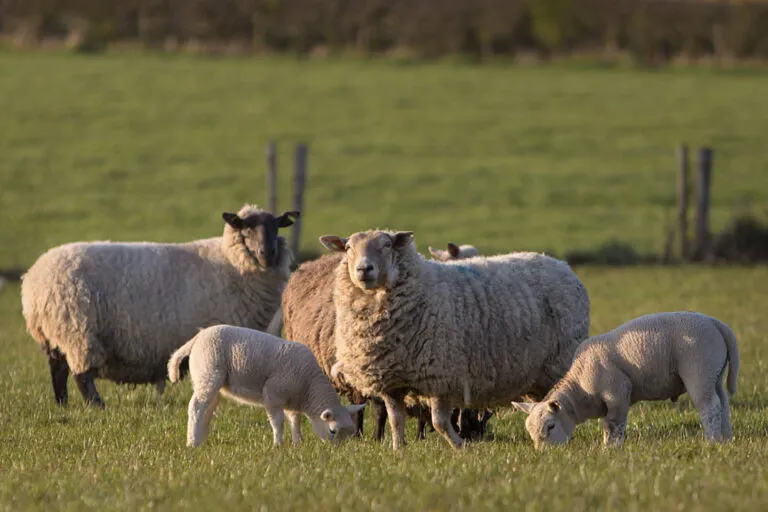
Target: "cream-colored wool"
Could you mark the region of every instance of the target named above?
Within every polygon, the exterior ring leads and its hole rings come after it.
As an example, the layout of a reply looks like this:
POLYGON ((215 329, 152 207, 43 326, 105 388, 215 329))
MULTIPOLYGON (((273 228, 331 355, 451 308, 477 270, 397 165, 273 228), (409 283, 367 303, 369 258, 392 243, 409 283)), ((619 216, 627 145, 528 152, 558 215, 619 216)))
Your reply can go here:
POLYGON ((517 408, 527 413, 526 427, 536 446, 566 443, 571 436, 575 426, 591 418, 602 418, 604 444, 623 444, 629 407, 637 401, 675 399, 686 391, 700 412, 705 438, 714 441, 729 440, 732 434, 729 400, 721 382, 728 364, 727 389, 731 395, 735 394, 739 363, 737 340, 729 327, 717 319, 694 312, 682 311, 641 316, 607 333, 589 338, 580 345, 568 373, 540 403, 514 403, 517 408))
MULTIPOLYGON (((337 253, 324 255, 316 259, 302 263, 289 279, 282 297, 282 304, 267 330, 271 335, 280 336, 282 329, 285 338, 309 346, 326 374, 330 376, 335 389, 354 404, 364 403, 368 398, 347 383, 343 375, 331 376, 331 368, 336 361, 335 332, 335 312, 333 301, 335 270, 343 257, 337 253)), ((439 257, 460 259, 473 256, 478 252, 473 246, 461 245, 464 250, 453 253, 444 250, 439 257)), ((386 413, 381 411, 376 429, 376 438, 381 439, 383 432, 383 424, 386 420, 386 413)), ((410 399, 409 403, 411 415, 420 416, 415 400, 410 399)), ((362 433, 363 423, 361 416, 357 420, 359 433, 362 433)), ((418 434, 423 437, 423 425, 418 434)))
MULTIPOLYGON (((156 382, 161 390, 165 379, 168 357, 201 328, 225 322, 260 329, 265 328, 277 309, 293 257, 281 236, 277 240, 279 251, 274 265, 266 267, 256 259, 261 255, 260 236, 255 229, 238 230, 225 223, 223 236, 179 244, 94 242, 68 244, 51 249, 42 255, 24 276, 21 291, 23 310, 29 332, 44 349, 63 353, 69 368, 75 375, 97 370, 97 375, 118 382, 141 383, 156 382)), ((256 206, 245 205, 237 215, 243 220, 265 213, 256 206)))
POLYGON ((430 253, 436 260, 445 262, 446 261, 465 259, 480 255, 478 251, 473 245, 464 244, 460 246, 448 241, 447 249, 443 250, 439 249, 435 249, 430 246, 428 249, 430 253))
POLYGON ((168 376, 173 383, 179 381, 181 362, 188 357, 193 394, 189 404, 187 446, 197 446, 205 440, 211 418, 219 400, 219 394, 245 404, 264 406, 273 430, 274 445, 282 445, 284 416, 288 417, 293 443, 301 443, 300 414, 306 415, 312 423, 313 431, 323 440, 340 441, 355 433, 351 414, 361 410, 365 405, 342 406, 328 379, 319 366, 312 352, 304 345, 284 340, 262 332, 235 326, 219 325, 204 329, 172 355, 168 363, 168 376))
POLYGON ((447 262, 426 261, 416 250, 410 232, 367 231, 352 235, 348 240, 330 235, 320 238, 329 249, 346 252, 336 271, 334 298, 336 313, 336 356, 345 378, 364 394, 381 396, 387 405, 395 450, 404 443, 403 396, 410 392, 430 399, 433 425, 458 449, 463 443, 449 422, 452 408, 504 405, 522 395, 543 396, 568 369, 577 345, 589 335, 589 298, 584 286, 566 263, 541 254, 519 253, 447 262))

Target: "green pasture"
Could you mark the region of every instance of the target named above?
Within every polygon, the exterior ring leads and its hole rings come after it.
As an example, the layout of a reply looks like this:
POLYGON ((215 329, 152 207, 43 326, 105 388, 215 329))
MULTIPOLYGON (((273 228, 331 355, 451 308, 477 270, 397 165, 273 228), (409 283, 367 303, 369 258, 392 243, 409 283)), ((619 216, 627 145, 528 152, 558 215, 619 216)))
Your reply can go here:
MULTIPOLYGON (((47 248, 69 241, 94 239, 181 241, 217 235, 222 230, 221 211, 238 209, 244 201, 264 203, 264 147, 271 138, 279 142, 281 209, 290 208, 291 152, 296 141, 308 141, 310 153, 302 248, 320 251, 317 236, 330 232, 343 235, 375 226, 414 230, 420 250, 452 241, 475 244, 482 251, 590 249, 613 238, 658 253, 674 208, 675 146, 679 141, 715 147, 712 223, 719 230, 734 212, 767 210, 768 74, 700 70, 654 71, 458 65, 446 63, 414 66, 383 62, 232 59, 134 55, 86 56, 0 53, 0 267, 27 267, 47 248)), ((619 451, 603 449, 597 422, 584 424, 567 447, 536 453, 525 432, 522 415, 508 410, 491 419, 492 437, 457 453, 433 432, 422 442, 415 442, 415 424, 409 424, 409 446, 397 453, 371 439, 372 416, 368 415, 366 437, 335 447, 317 441, 306 423, 304 446, 274 448, 264 412, 225 402, 216 412, 209 441, 194 451, 185 446, 188 381, 169 387, 158 402, 151 386, 128 387, 97 381, 106 410, 86 410, 73 382, 68 409, 55 406, 45 357, 25 331, 17 282, 0 289, 0 510, 592 510, 760 510, 768 500, 768 314, 768 267, 689 267, 577 268, 592 297, 592 332, 604 332, 635 316, 655 311, 691 309, 716 316, 733 327, 740 341, 742 368, 732 409, 735 437, 728 445, 705 444, 698 417, 689 400, 637 405, 631 410, 626 445, 619 451)))

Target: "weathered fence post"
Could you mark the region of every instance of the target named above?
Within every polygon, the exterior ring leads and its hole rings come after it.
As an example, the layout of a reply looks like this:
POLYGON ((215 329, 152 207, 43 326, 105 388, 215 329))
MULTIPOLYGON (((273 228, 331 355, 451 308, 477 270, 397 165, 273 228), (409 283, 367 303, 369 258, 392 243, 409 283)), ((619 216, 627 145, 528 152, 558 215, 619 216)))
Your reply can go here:
POLYGON ((689 256, 688 243, 688 200, 689 196, 688 177, 689 163, 688 152, 688 148, 686 144, 681 144, 678 148, 678 160, 679 166, 678 170, 677 183, 678 231, 680 242, 680 256, 683 261, 687 261, 689 256))
POLYGON ((266 152, 268 169, 267 172, 267 181, 268 203, 269 211, 276 216, 277 212, 277 156, 276 143, 272 141, 268 144, 266 152))
POLYGON ((694 254, 696 260, 703 260, 706 256, 709 240, 709 225, 708 221, 711 177, 713 150, 707 146, 699 149, 699 172, 696 187, 695 249, 694 254))
POLYGON ((304 144, 300 144, 296 147, 294 159, 294 203, 293 210, 301 212, 301 216, 295 222, 293 226, 293 232, 291 241, 294 257, 298 260, 298 254, 300 235, 302 220, 305 216, 303 209, 303 195, 305 184, 307 157, 307 146, 304 144))

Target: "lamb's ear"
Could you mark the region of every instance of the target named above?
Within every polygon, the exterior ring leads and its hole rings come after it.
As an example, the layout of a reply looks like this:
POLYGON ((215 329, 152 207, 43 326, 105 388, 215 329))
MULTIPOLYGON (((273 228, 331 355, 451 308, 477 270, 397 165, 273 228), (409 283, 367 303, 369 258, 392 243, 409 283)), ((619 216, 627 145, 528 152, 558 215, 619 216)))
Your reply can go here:
POLYGON ((547 405, 549 410, 554 413, 558 412, 560 410, 561 406, 558 401, 554 400, 555 401, 549 401, 547 405))
POLYGON ((442 251, 440 250, 433 249, 430 245, 428 248, 428 249, 431 255, 436 258, 440 258, 441 256, 442 251))
POLYGON ((451 257, 456 258, 459 256, 460 251, 459 246, 458 246, 452 242, 448 242, 447 247, 448 247, 448 251, 451 256, 451 257))
POLYGON ((300 217, 300 211, 289 211, 283 213, 278 219, 278 227, 281 228, 291 226, 294 222, 294 221, 300 217))
POLYGON ((330 372, 330 376, 335 379, 339 377, 339 375, 343 373, 343 370, 341 361, 338 361, 332 365, 330 372))
POLYGON ((535 403, 519 402, 511 402, 512 405, 517 409, 527 414, 529 414, 533 408, 536 404, 535 403))
POLYGON ((396 248, 401 248, 406 246, 412 241, 414 233, 411 231, 402 231, 394 234, 393 237, 393 246, 396 248))
POLYGON ((354 414, 363 410, 366 406, 366 404, 358 404, 354 405, 351 405, 347 406, 347 410, 348 410, 350 414, 354 414))
POLYGON ((325 409, 320 415, 321 419, 327 422, 330 422, 334 420, 334 416, 333 412, 329 409, 325 409))
POLYGON ((243 223, 242 219, 233 213, 224 212, 222 215, 223 220, 229 225, 233 228, 239 230, 243 228, 243 223))
POLYGON ((324 235, 319 238, 320 242, 329 250, 335 252, 344 252, 346 247, 347 239, 343 238, 333 235, 324 235))

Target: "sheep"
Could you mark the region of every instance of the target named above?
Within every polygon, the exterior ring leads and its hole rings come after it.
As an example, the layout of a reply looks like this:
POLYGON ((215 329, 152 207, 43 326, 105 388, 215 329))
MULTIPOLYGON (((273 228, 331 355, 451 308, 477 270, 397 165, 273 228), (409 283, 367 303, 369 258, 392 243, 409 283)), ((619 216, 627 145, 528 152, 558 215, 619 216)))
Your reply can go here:
POLYGON ((292 225, 299 212, 286 212, 278 217, 247 203, 237 214, 223 212, 224 236, 176 244, 149 243, 83 242, 66 244, 49 250, 40 257, 24 276, 21 289, 22 308, 28 331, 48 356, 55 401, 62 406, 67 404, 67 380, 70 370, 86 403, 100 407, 104 405, 94 383, 95 378, 105 378, 120 383, 156 383, 159 397, 164 390, 168 357, 200 328, 225 322, 252 328, 265 328, 279 305, 281 293, 288 278, 293 256, 277 229, 292 225))
MULTIPOLYGON (((335 361, 335 312, 333 304, 333 284, 335 277, 335 270, 342 258, 341 254, 331 253, 314 260, 303 263, 290 277, 283 294, 281 307, 276 313, 267 330, 271 335, 280 336, 284 326, 285 338, 305 344, 312 350, 326 374, 330 376, 335 389, 354 404, 364 403, 368 397, 364 396, 346 382, 342 376, 335 377, 331 373, 331 368, 335 361)), ((491 413, 477 417, 477 412, 466 410, 461 420, 455 417, 453 421, 462 424, 461 435, 465 437, 481 437, 491 413)), ((413 400, 409 400, 408 412, 419 419, 418 438, 423 440, 429 419, 427 411, 413 400)), ((378 440, 382 440, 387 416, 384 403, 374 397, 377 410, 374 436, 378 440)), ((456 244, 448 243, 449 250, 442 253, 454 258, 464 258, 473 255, 469 245, 463 245, 463 252, 451 253, 450 248, 456 244)), ((357 435, 362 435, 363 427, 363 413, 356 417, 357 435)))
POLYGON ((465 244, 460 246, 452 242, 448 242, 446 250, 435 249, 430 246, 428 248, 429 252, 436 260, 445 262, 446 261, 464 259, 480 255, 478 251, 474 246, 465 244))
POLYGON ((193 395, 189 402, 188 415, 187 446, 198 447, 207 437, 209 424, 221 395, 247 405, 265 406, 273 432, 273 445, 280 446, 283 440, 283 421, 287 415, 293 444, 301 443, 301 413, 311 421, 314 433, 323 440, 338 442, 354 434, 354 423, 351 415, 363 409, 365 405, 343 406, 326 376, 309 348, 301 344, 285 340, 260 331, 229 325, 217 325, 203 329, 170 357, 167 368, 170 382, 180 381, 182 364, 186 361, 193 386, 193 395))
POLYGON ((386 403, 395 450, 404 445, 404 396, 410 392, 429 400, 433 425, 457 450, 464 445, 450 422, 451 409, 458 406, 471 407, 505 405, 520 396, 543 396, 567 370, 577 345, 588 336, 590 301, 585 287, 566 263, 538 253, 518 253, 448 262, 428 261, 416 251, 412 232, 371 230, 343 238, 328 234, 320 240, 330 250, 345 253, 337 268, 334 292, 336 315, 336 368, 349 383, 365 395, 379 395, 386 403))
POLYGON ((729 399, 722 386, 725 367, 729 366, 727 388, 732 397, 735 393, 739 364, 737 341, 731 329, 718 319, 695 312, 679 311, 644 315, 628 322, 607 333, 589 338, 579 346, 570 369, 540 403, 512 403, 516 408, 527 413, 526 428, 537 449, 546 444, 562 444, 569 440, 576 425, 592 418, 601 418, 604 445, 621 446, 624 440, 629 407, 637 401, 675 399, 687 391, 700 414, 705 436, 710 441, 725 441, 732 437, 729 399))

